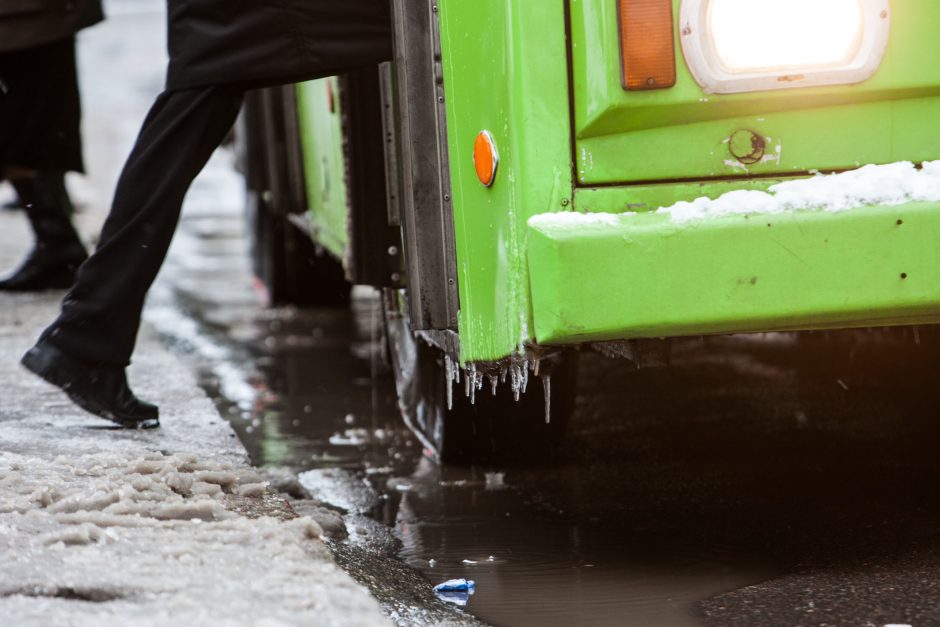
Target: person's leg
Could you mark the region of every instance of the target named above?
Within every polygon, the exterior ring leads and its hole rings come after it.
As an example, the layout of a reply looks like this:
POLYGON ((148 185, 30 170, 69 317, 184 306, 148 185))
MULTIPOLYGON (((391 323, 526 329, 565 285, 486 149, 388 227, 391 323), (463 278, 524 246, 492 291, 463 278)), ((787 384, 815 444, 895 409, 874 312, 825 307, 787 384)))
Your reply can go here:
POLYGON ((234 88, 208 87, 161 94, 150 111, 118 182, 110 214, 105 222, 97 249, 80 270, 76 284, 63 300, 62 313, 42 337, 74 357, 87 363, 125 367, 130 362, 145 297, 161 266, 178 222, 182 201, 191 183, 233 124, 241 104, 242 91, 234 88))
POLYGON ((146 119, 118 183, 110 213, 104 225, 98 248, 79 270, 77 282, 63 300, 61 315, 46 329, 36 346, 24 358, 25 367, 69 392, 75 402, 94 413, 123 424, 133 424, 145 416, 156 420, 156 409, 139 401, 125 388, 124 371, 134 347, 144 299, 164 259, 178 221, 182 201, 189 186, 232 125, 242 102, 242 89, 235 87, 209 87, 166 92, 158 97, 146 119), (84 375, 93 371, 94 377, 84 375))
POLYGON ((73 284, 77 269, 87 257, 87 252, 71 221, 72 205, 65 185, 64 172, 36 172, 22 170, 6 174, 16 188, 24 211, 31 224, 35 239, 35 244, 25 261, 14 271, 0 280, 0 291, 34 291, 67 288, 73 284))
POLYGON ((65 187, 64 175, 68 171, 82 172, 84 168, 80 133, 81 107, 75 58, 75 38, 68 37, 27 49, 0 53, 0 72, 6 91, 0 95, 0 175, 12 183, 18 194, 17 203, 30 221, 36 242, 26 259, 17 269, 0 280, 0 291, 32 291, 72 286, 77 268, 88 255, 70 221, 73 208, 65 187))

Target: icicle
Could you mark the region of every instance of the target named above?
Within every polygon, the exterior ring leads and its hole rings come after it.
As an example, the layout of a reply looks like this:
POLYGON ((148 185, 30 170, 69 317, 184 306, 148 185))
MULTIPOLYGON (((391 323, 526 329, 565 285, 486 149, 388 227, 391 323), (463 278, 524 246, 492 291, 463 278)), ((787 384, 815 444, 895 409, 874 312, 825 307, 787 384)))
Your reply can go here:
POLYGON ((513 364, 510 371, 511 379, 511 385, 514 396, 514 400, 518 402, 520 398, 521 386, 521 378, 518 365, 513 364))
POLYGON ((446 384, 447 404, 448 410, 453 409, 453 396, 454 370, 454 364, 449 356, 445 355, 446 384))
POLYGON ((529 365, 527 360, 522 363, 521 370, 521 390, 523 394, 526 393, 529 377, 529 365))
POLYGON ((919 327, 917 326, 913 326, 913 331, 914 341, 915 345, 920 345, 921 341, 920 340, 919 327))
POLYGON ((492 396, 496 396, 499 380, 497 376, 491 374, 487 376, 490 384, 492 396))
POLYGON ((504 366, 500 366, 500 373, 499 375, 501 384, 502 383, 506 383, 507 376, 508 372, 508 368, 504 366))
POLYGON ((551 376, 547 374, 541 377, 544 389, 545 409, 545 423, 550 425, 551 415, 551 376))
POLYGON ((534 367, 533 372, 534 376, 538 377, 540 373, 540 359, 536 359, 534 362, 534 367))
POLYGON ((464 381, 465 395, 468 399, 471 395, 472 383, 470 374, 468 370, 465 374, 464 381))
POLYGON ((477 387, 477 379, 478 375, 475 364, 471 364, 468 368, 466 374, 466 382, 467 394, 470 399, 471 405, 475 405, 475 399, 477 387))

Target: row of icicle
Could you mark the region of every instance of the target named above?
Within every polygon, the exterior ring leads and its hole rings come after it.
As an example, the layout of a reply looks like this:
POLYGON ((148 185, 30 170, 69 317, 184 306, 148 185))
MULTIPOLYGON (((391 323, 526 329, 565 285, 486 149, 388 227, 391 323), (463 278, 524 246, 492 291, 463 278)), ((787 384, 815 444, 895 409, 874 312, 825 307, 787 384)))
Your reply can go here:
POLYGON ((475 404, 477 392, 483 389, 485 379, 489 384, 492 397, 496 396, 499 384, 509 380, 515 401, 519 401, 522 394, 527 392, 529 380, 529 370, 532 369, 534 375, 541 378, 543 384, 545 403, 545 420, 547 425, 550 421, 551 399, 551 374, 540 373, 540 360, 531 361, 526 358, 514 358, 509 365, 500 365, 498 373, 485 373, 478 370, 476 364, 471 363, 462 368, 449 357, 445 355, 445 371, 448 409, 453 409, 453 386, 461 383, 461 371, 463 370, 464 395, 470 399, 471 404, 475 404))

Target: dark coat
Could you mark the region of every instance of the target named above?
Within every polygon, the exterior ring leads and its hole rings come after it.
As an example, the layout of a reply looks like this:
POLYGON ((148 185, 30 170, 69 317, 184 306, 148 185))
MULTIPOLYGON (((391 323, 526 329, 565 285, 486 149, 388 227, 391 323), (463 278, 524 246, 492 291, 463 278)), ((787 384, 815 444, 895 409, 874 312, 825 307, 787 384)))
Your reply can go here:
POLYGON ((351 69, 376 64, 391 58, 390 0, 168 0, 168 45, 170 57, 166 87, 171 90, 213 85, 236 84, 252 87, 293 82, 341 73, 351 69))
POLYGON ((97 23, 103 19, 101 0, 0 0, 0 53, 26 49, 57 41, 73 35, 80 30, 97 23))

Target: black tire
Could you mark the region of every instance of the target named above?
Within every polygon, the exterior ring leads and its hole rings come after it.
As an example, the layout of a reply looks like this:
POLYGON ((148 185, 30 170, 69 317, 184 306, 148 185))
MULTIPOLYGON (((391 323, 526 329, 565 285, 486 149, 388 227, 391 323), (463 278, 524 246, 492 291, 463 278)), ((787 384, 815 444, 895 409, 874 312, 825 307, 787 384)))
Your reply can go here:
POLYGON ((349 304, 351 286, 346 280, 341 262, 316 246, 308 233, 292 222, 292 218, 301 221, 306 210, 301 149, 298 135, 285 116, 297 114, 288 104, 293 96, 292 87, 277 87, 249 94, 239 126, 240 160, 247 186, 247 202, 246 213, 254 273, 270 305, 337 306, 349 304))
POLYGON ((483 378, 483 387, 470 396, 466 394, 466 374, 462 374, 459 385, 448 379, 448 368, 445 353, 412 332, 405 317, 399 313, 386 311, 386 330, 400 407, 406 423, 443 463, 539 461, 553 458, 558 452, 574 409, 577 384, 577 353, 566 351, 545 359, 540 364, 541 378, 530 372, 528 389, 517 402, 509 381, 499 383, 493 396, 488 376, 483 378), (545 373, 550 373, 550 419, 546 422, 545 373), (448 385, 453 386, 448 400, 448 385))
POLYGON ((271 305, 326 306, 343 306, 349 303, 351 286, 346 280, 341 263, 324 251, 318 250, 308 235, 292 224, 288 218, 267 208, 261 194, 249 192, 247 212, 251 238, 250 248, 255 276, 265 295, 265 300, 271 305))

